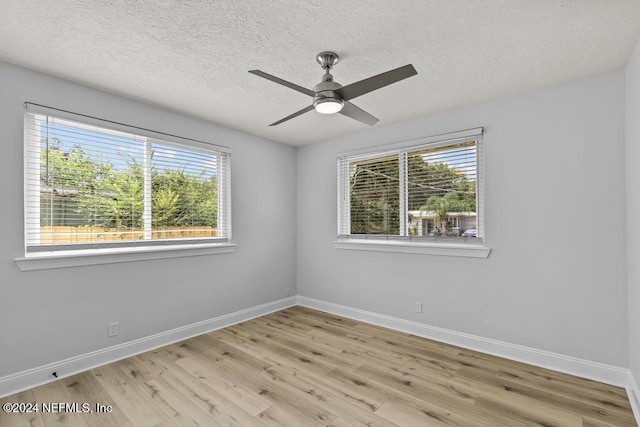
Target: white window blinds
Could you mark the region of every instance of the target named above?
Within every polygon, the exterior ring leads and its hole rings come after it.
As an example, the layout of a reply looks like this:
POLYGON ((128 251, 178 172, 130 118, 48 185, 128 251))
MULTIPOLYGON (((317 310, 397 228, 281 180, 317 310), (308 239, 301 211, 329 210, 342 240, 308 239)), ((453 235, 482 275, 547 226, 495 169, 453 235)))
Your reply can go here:
POLYGON ((228 242, 230 238, 229 153, 225 148, 48 108, 27 104, 25 115, 25 240, 27 253, 75 249, 228 242))
POLYGON ((392 239, 481 244, 484 233, 482 213, 481 137, 482 128, 390 146, 371 152, 347 154, 338 158, 338 233, 340 238, 392 239))
POLYGON ((400 163, 398 155, 354 161, 349 164, 351 200, 350 217, 351 234, 392 235, 400 235, 400 225, 399 168, 400 163))

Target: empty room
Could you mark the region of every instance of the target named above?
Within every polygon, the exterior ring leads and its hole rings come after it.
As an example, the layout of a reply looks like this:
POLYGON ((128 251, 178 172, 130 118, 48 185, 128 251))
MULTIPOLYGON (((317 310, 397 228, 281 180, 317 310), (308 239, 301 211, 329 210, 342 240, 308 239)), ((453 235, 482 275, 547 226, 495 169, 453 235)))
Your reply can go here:
POLYGON ((0 426, 31 426, 638 426, 640 419, 640 222, 640 125, 640 2, 636 0, 338 1, 0 0, 0 166, 3 234, 0 243, 0 426))

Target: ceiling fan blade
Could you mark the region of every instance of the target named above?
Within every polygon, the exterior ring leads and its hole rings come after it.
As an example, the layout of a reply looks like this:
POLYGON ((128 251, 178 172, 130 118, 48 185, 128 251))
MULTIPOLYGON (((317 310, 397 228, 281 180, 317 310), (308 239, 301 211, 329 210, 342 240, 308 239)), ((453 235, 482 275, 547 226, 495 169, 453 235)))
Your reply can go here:
POLYGON ((313 91, 303 87, 287 81, 266 73, 259 70, 251 70, 248 72, 266 79, 285 86, 309 96, 313 97, 317 94, 313 91))
POLYGON ((356 82, 335 90, 335 91, 343 100, 347 101, 383 87, 407 78, 417 74, 417 70, 410 64, 388 71, 366 79, 356 82))
POLYGON ((340 114, 342 114, 353 119, 361 122, 371 126, 380 121, 378 119, 350 102, 346 101, 345 100, 342 110, 340 110, 340 114))
POLYGON ((270 126, 275 126, 291 119, 301 115, 314 109, 313 105, 304 108, 280 120, 269 125, 270 126))

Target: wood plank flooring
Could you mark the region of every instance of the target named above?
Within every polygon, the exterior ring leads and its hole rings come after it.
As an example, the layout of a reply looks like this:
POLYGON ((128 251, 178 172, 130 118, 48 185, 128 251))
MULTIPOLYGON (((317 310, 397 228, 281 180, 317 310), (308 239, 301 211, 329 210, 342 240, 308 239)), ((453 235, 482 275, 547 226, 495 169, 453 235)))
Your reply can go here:
POLYGON ((1 402, 46 402, 89 403, 93 411, 96 403, 113 407, 109 413, 46 413, 16 414, 0 412, 0 426, 264 426, 531 426, 636 426, 625 390, 618 388, 432 341, 301 307, 294 307, 101 367, 5 398, 1 402))

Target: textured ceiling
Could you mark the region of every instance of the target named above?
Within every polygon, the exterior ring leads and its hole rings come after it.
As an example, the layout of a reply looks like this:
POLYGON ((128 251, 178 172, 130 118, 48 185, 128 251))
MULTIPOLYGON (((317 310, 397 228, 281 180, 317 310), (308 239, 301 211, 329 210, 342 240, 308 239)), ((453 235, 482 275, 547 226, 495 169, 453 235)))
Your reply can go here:
POLYGON ((139 100, 175 110, 270 139, 300 146, 369 128, 342 115, 323 116, 313 111, 274 128, 267 125, 310 104, 309 97, 246 72, 256 68, 311 89, 320 81, 322 72, 314 57, 321 50, 335 50, 342 58, 332 71, 336 81, 344 85, 412 62, 419 75, 355 99, 353 103, 381 119, 376 127, 385 126, 451 108, 624 67, 640 31, 640 0, 392 0, 343 1, 331 0, 226 0, 127 0, 0 0, 0 59, 139 100))

